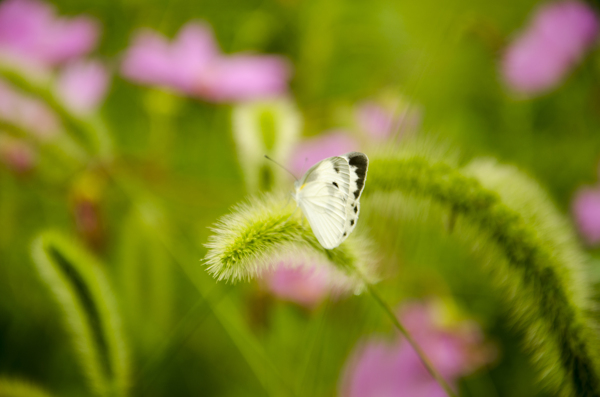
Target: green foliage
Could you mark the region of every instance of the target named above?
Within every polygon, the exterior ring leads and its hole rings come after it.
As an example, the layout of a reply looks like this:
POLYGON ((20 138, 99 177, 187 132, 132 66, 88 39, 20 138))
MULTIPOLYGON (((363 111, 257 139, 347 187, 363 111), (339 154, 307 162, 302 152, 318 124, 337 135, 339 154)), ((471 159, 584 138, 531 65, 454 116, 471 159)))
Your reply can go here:
POLYGON ((39 388, 33 384, 29 382, 18 379, 0 377, 0 397, 51 397, 51 395, 45 391, 39 388))
MULTIPOLYGON (((525 342, 547 388, 555 395, 572 396, 594 396, 599 394, 600 355, 597 323, 593 317, 589 281, 586 275, 585 260, 568 226, 551 203, 546 194, 532 181, 522 175, 514 168, 497 166, 492 162, 477 161, 462 170, 440 161, 431 161, 427 156, 406 154, 402 156, 385 156, 371 159, 369 181, 365 193, 366 198, 378 192, 397 192, 440 204, 446 208, 456 225, 451 227, 452 232, 462 238, 470 238, 477 249, 486 253, 480 263, 491 272, 494 280, 507 299, 508 307, 517 323, 525 332, 525 342)), ((382 207, 365 205, 364 211, 377 211, 382 207)))
POLYGON ((258 277, 261 273, 272 269, 281 261, 286 261, 299 266, 305 260, 314 260, 332 265, 330 270, 338 272, 341 284, 360 290, 363 286, 364 280, 373 280, 373 256, 368 243, 356 233, 352 235, 336 249, 325 250, 316 239, 309 227, 302 224, 300 214, 280 196, 268 195, 262 198, 249 200, 247 204, 240 205, 233 210, 232 214, 224 216, 213 229, 214 234, 210 237, 207 246, 209 250, 205 259, 209 272, 218 280, 236 281, 258 277))
MULTIPOLYGON (((364 145, 385 145, 395 152, 386 158, 373 156, 363 200, 360 227, 339 250, 323 251, 306 225, 279 196, 271 195, 238 207, 217 226, 207 258, 214 277, 229 280, 253 278, 280 260, 315 258, 338 273, 342 282, 355 287, 363 282, 349 276, 355 264, 374 281, 372 252, 377 254, 379 290, 390 305, 415 296, 451 294, 476 315, 486 335, 498 344, 499 360, 474 376, 494 384, 499 396, 521 397, 587 394, 597 378, 597 312, 589 297, 596 294, 600 250, 583 255, 562 212, 566 212, 579 185, 597 183, 597 164, 600 151, 598 103, 598 46, 554 89, 538 97, 516 98, 502 85, 499 51, 530 21, 537 2, 406 2, 207 0, 201 6, 188 0, 114 2, 53 0, 59 14, 64 17, 93 16, 102 28, 98 49, 85 56, 103 61, 110 71, 111 86, 102 107, 89 116, 73 115, 54 92, 62 67, 39 77, 0 63, 0 78, 48 106, 60 119, 61 135, 45 141, 7 120, 0 120, 1 133, 26 141, 36 154, 34 168, 23 175, 0 163, 0 372, 22 374, 62 396, 83 395, 70 350, 54 322, 65 319, 87 378, 108 390, 117 380, 108 378, 106 361, 116 367, 121 330, 103 274, 111 276, 136 364, 155 369, 133 378, 130 394, 147 396, 172 395, 294 395, 334 396, 343 364, 356 342, 373 331, 389 332, 389 321, 380 321, 368 298, 352 297, 306 309, 283 303, 256 283, 231 286, 216 282, 197 261, 204 257, 209 225, 243 199, 244 189, 252 194, 290 184, 290 176, 262 156, 267 154, 287 167, 298 140, 341 128, 364 145), (152 28, 172 38, 189 20, 207 21, 225 54, 241 51, 285 56, 294 69, 287 100, 237 104, 217 104, 129 81, 118 72, 125 52, 138 28, 152 28), (363 101, 381 102, 382 94, 405 99, 423 112, 414 133, 426 139, 437 135, 467 156, 491 156, 517 165, 540 180, 543 190, 517 170, 478 160, 464 167, 444 154, 416 156, 412 147, 405 151, 406 134, 381 142, 360 129, 357 111, 363 101), (66 315, 53 318, 54 304, 27 262, 32 235, 49 227, 78 233, 79 212, 72 204, 73 176, 88 171, 107 175, 106 189, 93 205, 102 230, 105 245, 97 249, 102 266, 63 238, 41 236, 36 243, 36 263, 66 315), (517 347, 520 338, 544 382, 534 382, 525 354, 517 347), (61 256, 81 277, 83 290, 60 268, 61 256), (364 227, 368 225, 377 249, 365 242, 364 227), (505 323, 507 311, 514 317, 517 333, 505 323), (145 205, 148 196, 159 199, 159 208, 145 205), (162 219, 152 224, 145 216, 159 213, 162 219), (314 350, 307 342, 306 329, 315 337, 314 350), (106 321, 102 329, 90 319, 95 316, 106 321), (90 296, 97 313, 90 312, 85 296, 90 296), (255 329, 254 314, 261 314, 263 323, 255 329), (48 239, 57 247, 54 254, 45 248, 48 239), (104 333, 108 344, 102 347, 97 335, 104 333), (154 341, 163 338, 164 356, 154 341), (167 331, 185 327, 181 336, 167 331)), ((495 395, 461 386, 460 391, 465 397, 495 395)))
POLYGON ((121 323, 110 287, 101 265, 94 258, 63 235, 53 232, 45 232, 34 241, 32 255, 39 274, 57 300, 65 316, 65 322, 71 333, 81 366, 94 394, 102 397, 106 396, 115 397, 127 395, 129 368, 127 351, 121 328, 121 323))

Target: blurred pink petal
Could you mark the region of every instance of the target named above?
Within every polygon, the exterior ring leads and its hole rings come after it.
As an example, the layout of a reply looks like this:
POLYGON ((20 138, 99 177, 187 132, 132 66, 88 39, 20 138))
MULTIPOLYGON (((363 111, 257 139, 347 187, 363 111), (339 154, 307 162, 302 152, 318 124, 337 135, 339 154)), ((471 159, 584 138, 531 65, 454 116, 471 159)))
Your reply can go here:
POLYGON ((325 267, 320 267, 313 265, 293 268, 287 266, 282 262, 271 272, 264 276, 268 286, 272 293, 282 299, 292 301, 307 307, 313 307, 324 299, 332 290, 331 276, 325 267))
POLYGON ((388 137, 396 124, 394 114, 376 103, 371 101, 367 101, 360 104, 357 110, 357 119, 360 129, 377 139, 384 139, 388 137))
POLYGON ((209 70, 199 76, 197 84, 197 92, 200 96, 216 102, 254 100, 267 98, 284 94, 287 90, 287 84, 290 74, 290 66, 283 58, 274 56, 239 55, 235 56, 225 56, 214 62, 209 70))
POLYGON ((355 111, 355 115, 359 130, 367 134, 373 141, 384 141, 394 137, 401 137, 408 133, 416 132, 420 126, 422 117, 421 110, 407 102, 402 98, 397 98, 386 106, 374 101, 365 101, 358 103, 355 111))
POLYGON ((573 205, 573 211, 575 218, 576 224, 582 237, 590 245, 596 245, 600 243, 600 188, 591 188, 587 187, 579 190, 576 194, 573 205))
POLYGON ((60 125, 57 117, 46 104, 36 98, 30 97, 20 92, 4 82, 0 81, 0 119, 19 127, 35 135, 39 138, 45 139, 50 138, 56 135, 60 129, 60 125))
POLYGON ((151 30, 143 30, 134 37, 133 42, 125 55, 122 66, 122 74, 132 80, 144 84, 166 86, 189 94, 194 91, 199 74, 204 72, 218 55, 218 50, 211 31, 208 25, 192 22, 183 27, 176 38, 170 43, 161 35, 151 30))
POLYGON ((143 31, 134 38, 133 43, 125 55, 122 66, 123 75, 142 84, 165 86, 193 96, 197 96, 213 102, 253 100, 281 94, 287 91, 287 84, 290 74, 290 66, 283 58, 274 56, 242 55, 226 56, 221 54, 210 29, 206 24, 192 22, 184 26, 177 37, 170 43, 161 35, 150 30, 143 31))
POLYGON ((481 345, 483 341, 483 336, 475 323, 465 321, 452 327, 451 329, 447 329, 436 322, 439 315, 436 311, 436 306, 431 303, 425 305, 421 303, 407 303, 402 306, 398 312, 398 317, 402 319, 404 325, 424 351, 428 358, 434 363, 436 368, 445 379, 452 379, 464 375, 487 361, 485 357, 472 350, 473 346, 481 345))
POLYGON ((0 160, 16 173, 20 174, 28 172, 35 166, 36 160, 36 154, 31 146, 25 142, 20 140, 10 138, 6 136, 0 136, 0 160))
POLYGON ((549 2, 538 9, 530 25, 506 50, 502 63, 502 72, 504 79, 510 88, 517 92, 531 94, 542 92, 555 87, 580 60, 595 42, 598 34, 599 25, 597 17, 592 9, 584 3, 577 1, 549 2))
MULTIPOLYGON (((379 338, 370 338, 359 345, 350 357, 341 378, 340 389, 340 397, 389 397, 396 396, 429 397, 446 396, 441 386, 437 384, 428 372, 412 347, 404 339, 384 341, 379 338)), ((490 360, 490 354, 474 355, 473 351, 482 348, 482 338, 477 327, 470 323, 459 324, 451 329, 447 329, 435 323, 436 314, 431 304, 413 304, 404 305, 400 311, 400 317, 417 342, 430 360, 432 364, 451 386, 455 385, 458 378, 468 374, 490 360)))
POLYGON ((317 162, 329 157, 341 155, 351 151, 355 151, 359 149, 359 142, 347 133, 341 130, 333 130, 325 134, 305 141, 298 144, 289 163, 290 170, 299 178, 311 167, 317 162))
POLYGON ((109 80, 108 72, 102 63, 97 61, 88 61, 80 60, 69 64, 62 70, 57 82, 57 92, 60 97, 68 108, 75 113, 80 115, 84 115, 94 111, 104 99, 107 91, 109 80))
POLYGON ((54 66, 87 53, 95 47, 99 34, 99 27, 96 21, 88 17, 62 18, 57 17, 53 7, 43 2, 35 0, 6 0, 0 4, 0 54, 7 56, 12 59, 19 59, 25 62, 33 62, 45 67, 54 66))

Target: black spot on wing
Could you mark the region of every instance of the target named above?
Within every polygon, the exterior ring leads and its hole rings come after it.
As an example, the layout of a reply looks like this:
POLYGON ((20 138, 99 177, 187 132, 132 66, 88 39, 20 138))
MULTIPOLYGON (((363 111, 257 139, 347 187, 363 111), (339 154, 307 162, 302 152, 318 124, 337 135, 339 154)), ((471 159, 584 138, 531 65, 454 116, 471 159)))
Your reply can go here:
POLYGON ((337 183, 336 182, 332 182, 332 183, 335 187, 339 189, 339 187, 337 183))
POLYGON ((344 232, 343 235, 344 238, 347 234, 347 232, 344 232))
POLYGON ((356 172, 358 178, 356 182, 357 188, 354 192, 355 199, 358 199, 363 190, 367 172, 368 166, 368 159, 366 155, 362 153, 358 152, 352 152, 345 155, 348 157, 349 165, 353 167, 353 171, 356 172))
POLYGON ((355 222, 355 221, 353 218, 350 222, 350 225, 353 226, 355 222))
POLYGON ((340 171, 339 167, 336 165, 334 165, 334 169, 336 173, 339 173, 340 171))
POLYGON ((354 206, 354 213, 357 213, 358 211, 356 203, 354 206))

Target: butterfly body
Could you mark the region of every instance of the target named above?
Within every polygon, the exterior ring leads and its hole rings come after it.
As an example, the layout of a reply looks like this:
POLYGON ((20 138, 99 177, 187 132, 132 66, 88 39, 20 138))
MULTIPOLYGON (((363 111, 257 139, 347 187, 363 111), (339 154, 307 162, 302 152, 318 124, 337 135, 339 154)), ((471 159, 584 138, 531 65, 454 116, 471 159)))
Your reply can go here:
POLYGON ((362 153, 356 152, 351 152, 341 156, 331 157, 321 161, 309 169, 301 179, 296 182, 294 198, 306 217, 317 239, 325 249, 334 249, 343 242, 355 228, 360 211, 360 205, 359 200, 365 184, 368 165, 368 157, 362 153))

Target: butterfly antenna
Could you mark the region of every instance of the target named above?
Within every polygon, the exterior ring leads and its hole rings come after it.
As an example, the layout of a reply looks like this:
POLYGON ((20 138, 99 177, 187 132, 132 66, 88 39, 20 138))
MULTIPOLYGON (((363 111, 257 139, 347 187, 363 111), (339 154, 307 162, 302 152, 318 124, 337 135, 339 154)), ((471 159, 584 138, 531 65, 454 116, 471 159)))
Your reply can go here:
POLYGON ((268 156, 269 155, 264 155, 265 158, 273 162, 286 171, 291 175, 292 175, 297 182, 298 179, 292 172, 282 165, 268 156))

